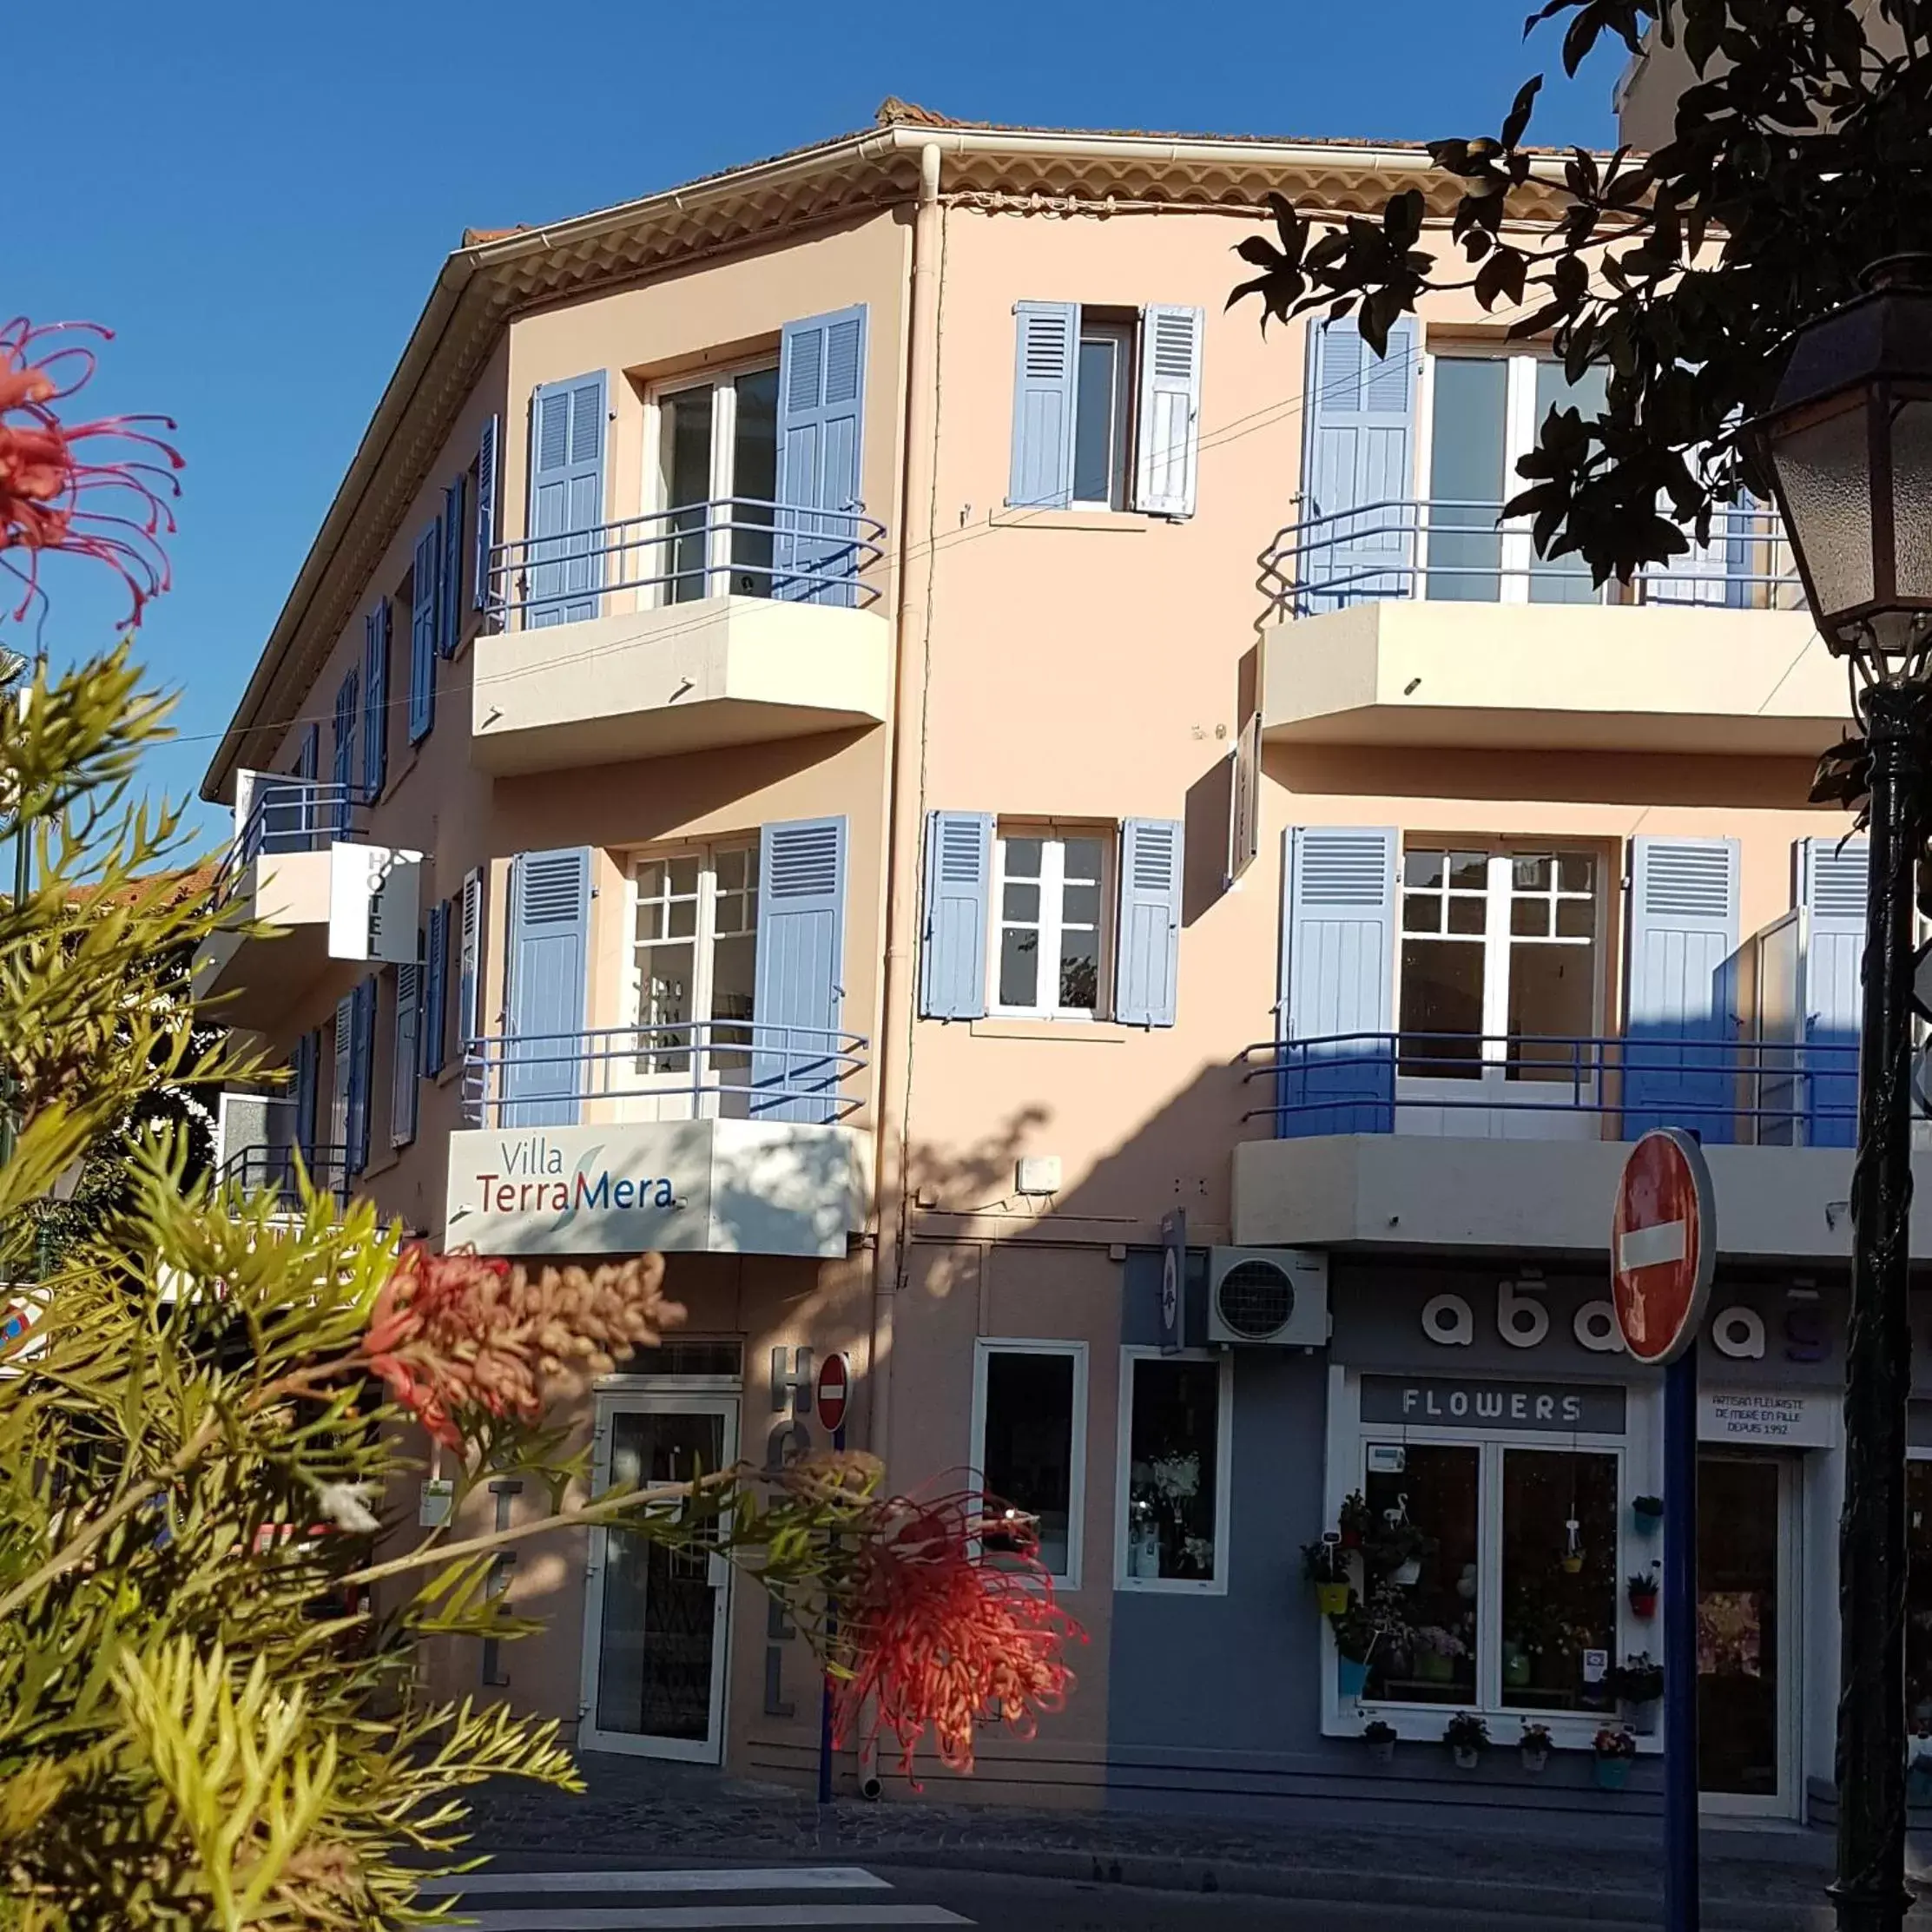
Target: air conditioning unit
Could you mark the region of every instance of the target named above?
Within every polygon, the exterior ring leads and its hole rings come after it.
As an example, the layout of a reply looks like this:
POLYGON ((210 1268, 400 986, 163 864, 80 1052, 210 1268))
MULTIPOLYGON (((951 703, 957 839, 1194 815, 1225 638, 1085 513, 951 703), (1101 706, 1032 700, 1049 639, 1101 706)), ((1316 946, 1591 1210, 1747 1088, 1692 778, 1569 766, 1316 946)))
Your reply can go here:
POLYGON ((1328 1256, 1323 1252, 1294 1249, 1216 1248, 1209 1251, 1208 1333, 1210 1342, 1220 1345, 1316 1348, 1326 1346, 1329 1339, 1328 1256))

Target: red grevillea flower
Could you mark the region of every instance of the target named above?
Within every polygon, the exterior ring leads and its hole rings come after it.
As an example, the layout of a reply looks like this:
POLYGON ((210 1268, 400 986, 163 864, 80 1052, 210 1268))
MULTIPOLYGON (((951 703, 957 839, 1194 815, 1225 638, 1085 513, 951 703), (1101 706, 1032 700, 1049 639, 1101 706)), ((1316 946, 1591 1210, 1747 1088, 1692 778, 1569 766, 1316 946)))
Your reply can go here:
POLYGON ((1084 1628, 1058 1605, 1027 1520, 970 1490, 926 1502, 895 1497, 875 1505, 860 1533, 854 1592, 840 1606, 847 1622, 838 1636, 851 1673, 837 1685, 834 1729, 841 1745, 858 1734, 870 1745, 884 1729, 900 1743, 901 1767, 911 1779, 915 1750, 930 1730, 943 1763, 959 1773, 973 1769, 975 1726, 997 1719, 1021 1739, 1033 1736, 1039 1714, 1060 1710, 1075 1679, 1064 1654, 1070 1643, 1087 1641, 1084 1628))
POLYGON ((22 618, 40 595, 39 566, 43 553, 59 551, 102 562, 120 577, 132 597, 129 626, 138 626, 146 602, 168 589, 171 573, 162 540, 176 530, 168 499, 179 495, 180 454, 151 432, 175 426, 165 416, 122 415, 78 424, 63 423, 55 406, 74 397, 96 372, 95 351, 74 336, 111 340, 111 332, 91 322, 33 326, 24 317, 0 325, 0 568, 21 582, 23 595, 11 617, 22 618))

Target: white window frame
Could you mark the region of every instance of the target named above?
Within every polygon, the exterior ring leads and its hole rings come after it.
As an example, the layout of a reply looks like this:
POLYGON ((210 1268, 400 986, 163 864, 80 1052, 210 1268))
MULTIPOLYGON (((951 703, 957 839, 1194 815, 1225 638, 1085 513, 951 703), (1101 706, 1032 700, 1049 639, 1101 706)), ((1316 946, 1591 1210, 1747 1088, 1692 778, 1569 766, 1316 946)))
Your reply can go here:
POLYGON ((758 887, 759 844, 755 835, 737 839, 727 836, 706 841, 635 848, 624 854, 626 1026, 645 1026, 642 1004, 642 980, 637 958, 642 944, 636 933, 642 900, 636 874, 648 864, 672 865, 681 860, 696 858, 699 867, 694 933, 690 940, 658 942, 669 945, 689 944, 692 949, 692 1025, 709 1024, 714 1019, 716 911, 718 898, 716 860, 724 853, 746 852, 749 857, 751 888, 755 894, 758 887))
MULTIPOLYGON (((770 353, 653 381, 646 392, 640 498, 647 515, 665 512, 670 508, 662 458, 665 403, 675 396, 709 387, 713 395, 709 492, 711 501, 733 495, 738 379, 745 376, 779 369, 778 355, 770 353)), ((714 527, 711 531, 704 565, 706 598, 729 592, 730 531, 714 527)), ((640 591, 643 608, 669 608, 670 584, 663 583, 640 591)), ((659 574, 656 567, 645 574, 659 574)))
POLYGON ((1229 1591, 1234 1382, 1234 1351, 1197 1348, 1165 1351, 1157 1346, 1130 1344, 1121 1347, 1116 1475, 1114 1588, 1119 1592, 1199 1597, 1225 1596, 1229 1591), (1218 1369, 1216 1442, 1215 1561, 1213 1576, 1205 1579, 1131 1576, 1127 1570, 1128 1515, 1131 1480, 1133 1394, 1137 1364, 1147 1362, 1215 1362, 1218 1369))
POLYGON ((967 1465, 983 1484, 989 1358, 996 1353, 1071 1358, 1073 1362, 1066 1567, 1065 1573, 1046 1573, 1056 1587, 1071 1592, 1080 1590, 1083 1570, 1085 1516, 1086 1505, 1089 1384, 1087 1342, 1028 1337, 979 1337, 975 1338, 967 1465))
POLYGON ((994 827, 990 915, 988 919, 987 1011, 990 1015, 1086 1024, 1111 1018, 1115 927, 1118 918, 1119 832, 1117 825, 1002 819, 994 827), (1002 937, 1007 925, 1004 913, 1007 843, 1013 837, 1043 841, 1039 920, 1040 990, 1052 995, 1026 1005, 1006 1005, 999 999, 1002 937), (1102 847, 1098 899, 1096 1003, 1091 1009, 1058 1005, 1059 946, 1064 930, 1065 841, 1070 838, 1093 838, 1102 847))
MULTIPOLYGON (((1656 1554, 1655 1546, 1636 1540, 1629 1521, 1632 1498, 1661 1490, 1661 1391, 1626 1383, 1624 1434, 1364 1422, 1361 1416, 1360 1371, 1331 1366, 1324 1525, 1335 1522, 1345 1496, 1365 1487, 1367 1447, 1370 1441, 1479 1448, 1478 1541, 1480 1566, 1475 1698, 1465 1703, 1426 1704, 1341 1697, 1334 1635, 1326 1619, 1319 1619, 1323 1735, 1357 1737, 1370 1718, 1383 1718, 1406 1741, 1440 1743, 1447 1719, 1459 1709, 1471 1709, 1491 1721, 1493 1741, 1506 1747, 1513 1741, 1507 1727, 1528 1721, 1547 1725, 1555 1748, 1588 1751, 1606 1715, 1503 1705, 1500 1637, 1502 1449, 1614 1454, 1618 1464, 1616 1637, 1611 1665, 1638 1651, 1656 1651, 1661 1622, 1633 1618, 1624 1580, 1656 1554)), ((1640 1754, 1661 1753, 1665 1738, 1658 1733, 1637 1739, 1640 1754)), ((1479 1379, 1520 1382, 1538 1379, 1499 1373, 1479 1379)))
POLYGON ((1136 361, 1137 329, 1132 321, 1107 320, 1104 309, 1081 307, 1075 343, 1074 403, 1070 433, 1073 436, 1076 453, 1080 410, 1079 350, 1089 342, 1105 341, 1115 347, 1115 392, 1109 412, 1111 442, 1108 494, 1104 498, 1083 498, 1070 491, 1069 504, 1072 508, 1120 512, 1129 510, 1132 495, 1137 451, 1133 438, 1133 399, 1137 384, 1136 361))

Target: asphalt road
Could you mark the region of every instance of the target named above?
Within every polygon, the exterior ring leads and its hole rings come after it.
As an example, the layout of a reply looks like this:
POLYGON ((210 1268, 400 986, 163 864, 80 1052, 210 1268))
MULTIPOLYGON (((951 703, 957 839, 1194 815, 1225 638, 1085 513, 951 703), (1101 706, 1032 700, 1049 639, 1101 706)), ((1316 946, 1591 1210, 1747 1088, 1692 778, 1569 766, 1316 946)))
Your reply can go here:
MULTIPOLYGON (((867 1866, 716 1866, 673 1870, 595 1869, 492 1871, 468 1881, 461 1916, 479 1932, 863 1932, 896 1928, 989 1928, 999 1932, 1500 1932, 1494 1916, 1427 1908, 1404 1911, 1388 1906, 1161 1892, 1125 1886, 880 1865, 867 1866)), ((1512 1916, 1507 1932, 1575 1932, 1576 1921, 1512 1916)), ((1594 1920, 1603 1932, 1639 1932, 1594 1920)))

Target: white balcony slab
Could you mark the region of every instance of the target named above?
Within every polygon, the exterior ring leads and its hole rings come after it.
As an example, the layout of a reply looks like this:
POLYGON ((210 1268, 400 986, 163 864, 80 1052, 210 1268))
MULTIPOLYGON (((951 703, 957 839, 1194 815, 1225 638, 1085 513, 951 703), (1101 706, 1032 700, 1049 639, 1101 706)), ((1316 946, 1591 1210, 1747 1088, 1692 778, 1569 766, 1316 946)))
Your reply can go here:
POLYGON ((1803 614, 1699 606, 1489 603, 1406 600, 1361 604, 1273 627, 1265 639, 1263 734, 1269 742, 1813 756, 1843 735, 1847 705, 1844 674, 1803 614))
MULTIPOLYGON (((1325 1136, 1242 1143, 1233 1152, 1233 1240, 1242 1246, 1428 1248, 1603 1255, 1606 1267, 1614 1190, 1630 1145, 1621 1142, 1468 1138, 1389 1134, 1325 1136)), ((1851 1150, 1709 1145, 1705 1150, 1716 1197, 1718 1252, 1740 1258, 1814 1260, 1850 1256, 1851 1150)), ((1932 1259, 1932 1152, 1916 1152, 1911 1252, 1932 1259)))
POLYGON ((499 1256, 577 1256, 665 1251, 839 1256, 862 1226, 869 1186, 870 1137, 845 1124, 739 1119, 695 1119, 565 1126, 464 1130, 450 1137, 445 1242, 499 1256))
POLYGON ((581 621, 480 636, 476 642, 472 702, 472 757, 481 768, 500 774, 523 773, 776 740, 880 722, 887 715, 890 639, 887 620, 874 610, 754 597, 721 597, 659 609, 611 612, 581 621))

